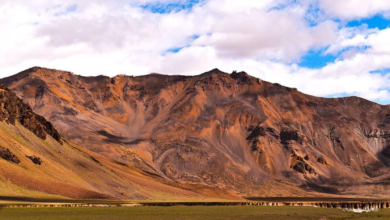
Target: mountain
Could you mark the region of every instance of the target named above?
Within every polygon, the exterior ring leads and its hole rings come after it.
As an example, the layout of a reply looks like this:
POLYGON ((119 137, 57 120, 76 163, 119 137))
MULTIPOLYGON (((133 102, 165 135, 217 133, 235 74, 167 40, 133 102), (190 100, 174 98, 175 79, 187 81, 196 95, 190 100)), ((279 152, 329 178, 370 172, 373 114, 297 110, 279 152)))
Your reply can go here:
POLYGON ((165 199, 178 200, 209 199, 214 197, 235 198, 228 195, 217 195, 221 192, 207 193, 207 188, 198 187, 194 190, 187 190, 185 185, 173 184, 168 184, 163 180, 148 173, 137 170, 122 163, 92 152, 73 143, 62 137, 49 121, 43 117, 34 113, 31 108, 20 99, 4 85, 0 84, 0 196, 6 196, 90 199, 104 199, 161 200, 165 199), (201 194, 196 191, 205 192, 201 194))
POLYGON ((94 153, 133 168, 136 172, 147 173, 170 183, 180 184, 192 189, 201 186, 211 190, 221 189, 237 195, 248 196, 346 195, 385 197, 389 195, 390 165, 390 107, 381 105, 356 97, 334 98, 321 98, 304 94, 294 89, 260 80, 242 72, 224 73, 217 69, 195 76, 171 76, 156 74, 135 77, 122 75, 111 78, 103 76, 91 77, 82 77, 69 72, 34 67, 0 81, 6 85, 35 111, 50 121, 64 137, 94 153))

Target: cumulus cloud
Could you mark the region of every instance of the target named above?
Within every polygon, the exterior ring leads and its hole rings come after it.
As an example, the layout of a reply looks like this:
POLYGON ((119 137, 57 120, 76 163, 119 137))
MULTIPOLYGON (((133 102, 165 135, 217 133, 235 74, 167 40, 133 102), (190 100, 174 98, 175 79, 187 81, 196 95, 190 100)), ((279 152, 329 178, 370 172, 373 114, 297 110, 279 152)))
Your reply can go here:
POLYGON ((119 74, 140 75, 154 72, 191 75, 200 73, 216 67, 229 72, 233 70, 243 70, 259 78, 297 88, 306 93, 319 96, 356 95, 385 103, 390 102, 389 85, 389 76, 386 69, 390 67, 390 45, 387 40, 390 36, 390 29, 380 30, 363 25, 356 27, 347 27, 345 21, 359 19, 378 14, 389 15, 390 5, 385 1, 346 0, 342 1, 318 0, 269 0, 259 1, 243 0, 239 1, 225 0, 93 0, 39 0, 35 1, 7 0, 0 0, 0 52, 0 76, 4 77, 33 66, 41 66, 72 71, 82 75, 96 75, 103 74, 113 76, 119 74), (335 56, 335 60, 322 67, 311 69, 299 65, 300 59, 310 51, 323 51, 322 54, 335 56))
POLYGON ((275 10, 268 12, 260 10, 253 10, 245 14, 240 13, 224 17, 215 22, 212 34, 202 36, 193 43, 196 45, 206 45, 215 47, 221 56, 230 57, 247 57, 276 59, 286 61, 298 60, 305 52, 314 47, 321 47, 327 45, 335 40, 338 27, 336 23, 329 21, 321 23, 314 27, 310 27, 302 18, 305 11, 303 8, 298 7, 284 10, 275 10))
POLYGON ((390 9, 390 2, 386 0, 342 0, 338 1, 332 0, 320 0, 320 5, 330 16, 343 19, 351 19, 368 17, 377 14, 387 14, 390 9))

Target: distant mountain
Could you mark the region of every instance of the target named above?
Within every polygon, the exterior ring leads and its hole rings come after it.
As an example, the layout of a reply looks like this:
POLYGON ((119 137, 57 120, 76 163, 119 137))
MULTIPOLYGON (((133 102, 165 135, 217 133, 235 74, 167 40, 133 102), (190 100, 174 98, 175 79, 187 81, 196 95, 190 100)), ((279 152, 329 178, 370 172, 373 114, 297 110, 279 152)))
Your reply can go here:
POLYGON ((294 89, 260 80, 242 72, 225 73, 215 69, 197 76, 171 76, 155 74, 136 77, 122 75, 112 78, 103 76, 93 77, 83 77, 67 72, 35 67, 1 80, 36 112, 44 116, 68 139, 96 153, 142 172, 163 179, 169 183, 185 184, 190 190, 202 186, 212 190, 221 189, 233 194, 248 196, 290 196, 335 194, 340 195, 389 196, 388 187, 390 176, 390 108, 357 97, 335 98, 320 98, 304 94, 294 89))
MULTIPOLYGON (((52 125, 41 116, 34 113, 31 108, 20 99, 4 85, 0 84, 0 196, 38 197, 45 198, 49 197, 64 198, 93 199, 108 199, 157 200, 170 199, 174 200, 199 199, 208 199, 213 197, 196 192, 196 190, 190 191, 184 185, 163 183, 164 181, 148 173, 137 170, 124 164, 85 149, 63 138, 52 125)), ((223 198, 235 198, 226 194, 223 198)), ((199 187, 198 192, 206 189, 199 187)), ((219 196, 218 192, 213 194, 219 196)))

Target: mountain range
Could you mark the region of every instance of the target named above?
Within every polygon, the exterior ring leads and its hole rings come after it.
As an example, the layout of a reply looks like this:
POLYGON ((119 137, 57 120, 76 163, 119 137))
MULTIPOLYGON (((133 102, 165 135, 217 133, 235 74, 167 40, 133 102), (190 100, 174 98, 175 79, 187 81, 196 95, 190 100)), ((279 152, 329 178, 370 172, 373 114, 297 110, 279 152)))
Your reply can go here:
POLYGON ((315 97, 302 93, 295 89, 257 79, 244 72, 225 73, 217 69, 194 76, 176 76, 153 74, 138 77, 121 75, 112 78, 104 76, 84 77, 68 72, 38 67, 34 67, 1 80, 0 99, 1 104, 0 131, 0 194, 6 195, 55 196, 73 198, 99 198, 145 200, 176 199, 237 199, 254 196, 335 196, 388 197, 390 193, 390 108, 358 97, 330 98, 315 97))

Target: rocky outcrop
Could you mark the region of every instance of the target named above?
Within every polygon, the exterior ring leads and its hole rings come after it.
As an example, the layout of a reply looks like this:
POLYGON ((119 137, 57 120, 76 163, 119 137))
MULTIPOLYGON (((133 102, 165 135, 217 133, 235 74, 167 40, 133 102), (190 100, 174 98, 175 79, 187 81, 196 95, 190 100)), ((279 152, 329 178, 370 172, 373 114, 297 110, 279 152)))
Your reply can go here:
POLYGON ((31 156, 25 156, 28 158, 35 164, 37 165, 41 165, 42 163, 42 161, 40 157, 36 157, 35 155, 31 156))
POLYGON ((364 130, 363 132, 365 137, 370 138, 385 138, 390 137, 390 132, 386 130, 376 129, 372 129, 374 130, 364 130))
POLYGON ((296 150, 292 150, 292 153, 291 158, 292 156, 291 164, 293 165, 289 166, 296 171, 303 174, 317 174, 315 170, 309 163, 309 155, 305 155, 304 157, 298 155, 297 151, 296 150))
POLYGON ((330 135, 329 135, 334 147, 335 148, 339 147, 340 148, 343 150, 345 149, 341 140, 341 135, 339 131, 333 127, 330 130, 330 135))
POLYGON ((19 164, 20 162, 19 158, 11 152, 8 148, 3 148, 5 147, 0 146, 0 158, 1 158, 10 162, 14 163, 19 164))
POLYGON ((254 127, 249 128, 248 131, 251 132, 249 136, 245 139, 248 140, 253 140, 261 136, 268 136, 266 135, 272 136, 276 138, 280 137, 279 136, 276 132, 274 128, 261 126, 255 126, 257 127, 252 128, 254 127))
POLYGON ((253 81, 256 81, 245 72, 240 72, 234 71, 231 75, 232 78, 237 80, 239 84, 244 84, 249 85, 253 84, 253 81))
POLYGON ((293 165, 293 169, 300 173, 304 174, 308 173, 313 174, 315 174, 315 170, 309 165, 307 164, 303 161, 298 161, 294 164, 296 165, 293 165))
POLYGON ((290 128, 284 128, 281 132, 280 134, 280 138, 282 143, 286 143, 288 141, 292 140, 297 141, 299 140, 298 131, 290 128))
POLYGON ((53 126, 50 122, 49 122, 43 117, 34 113, 31 108, 31 107, 26 104, 4 85, 0 83, 0 121, 5 121, 13 125, 17 122, 31 131, 36 135, 42 139, 46 139, 46 136, 49 135, 55 139, 55 140, 60 141, 61 137, 57 130, 53 126))
POLYGON ((317 158, 317 162, 324 165, 327 165, 327 163, 324 157, 321 156, 317 158))

